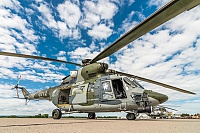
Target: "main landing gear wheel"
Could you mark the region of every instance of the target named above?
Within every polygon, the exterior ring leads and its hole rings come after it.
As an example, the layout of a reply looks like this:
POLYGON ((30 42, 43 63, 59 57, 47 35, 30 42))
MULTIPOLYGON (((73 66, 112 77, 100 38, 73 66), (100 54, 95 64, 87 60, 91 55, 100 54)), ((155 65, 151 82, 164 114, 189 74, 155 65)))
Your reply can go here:
POLYGON ((55 119, 60 119, 62 115, 62 113, 60 109, 54 109, 52 112, 52 118, 55 119))
POLYGON ((90 112, 89 114, 88 112, 88 119, 95 119, 96 116, 95 113, 90 112))
POLYGON ((127 119, 130 120, 135 120, 136 119, 136 115, 133 113, 128 113, 126 116, 127 119))

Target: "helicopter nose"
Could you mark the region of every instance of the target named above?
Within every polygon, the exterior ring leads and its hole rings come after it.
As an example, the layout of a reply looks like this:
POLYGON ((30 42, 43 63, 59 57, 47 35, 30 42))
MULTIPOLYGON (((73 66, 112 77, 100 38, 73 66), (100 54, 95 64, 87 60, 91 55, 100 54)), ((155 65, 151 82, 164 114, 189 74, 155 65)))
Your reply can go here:
POLYGON ((159 93, 157 97, 155 98, 161 103, 159 104, 166 102, 168 100, 168 96, 163 94, 159 93))
POLYGON ((145 90, 145 91, 149 96, 150 97, 151 97, 157 100, 160 104, 163 103, 168 100, 168 96, 160 93, 149 90, 145 90))

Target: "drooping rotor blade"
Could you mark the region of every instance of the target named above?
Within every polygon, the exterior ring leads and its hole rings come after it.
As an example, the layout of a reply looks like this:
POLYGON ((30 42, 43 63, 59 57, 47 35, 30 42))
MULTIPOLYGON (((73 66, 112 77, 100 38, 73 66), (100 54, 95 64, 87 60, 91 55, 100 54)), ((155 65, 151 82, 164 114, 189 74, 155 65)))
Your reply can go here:
POLYGON ((23 54, 19 54, 7 52, 0 52, 0 55, 7 56, 19 57, 26 58, 38 59, 43 60, 50 61, 59 62, 63 63, 70 64, 78 66, 83 66, 80 64, 75 63, 62 60, 55 59, 38 56, 28 55, 23 54))
POLYGON ((164 106, 158 105, 158 107, 162 107, 163 108, 172 110, 177 111, 178 111, 178 110, 164 106))
POLYGON ((189 91, 176 87, 166 84, 159 82, 149 79, 141 77, 134 75, 121 72, 117 71, 114 72, 117 74, 118 74, 122 75, 136 79, 150 83, 154 84, 167 88, 181 92, 191 94, 196 94, 196 93, 189 91))
POLYGON ((143 35, 157 27, 167 21, 173 18, 186 10, 189 10, 194 7, 200 4, 200 0, 171 0, 171 1, 155 12, 143 21, 126 33, 117 40, 112 44, 101 52, 94 58, 91 61, 91 63, 93 63, 110 55, 114 53, 131 42, 137 39, 143 35))

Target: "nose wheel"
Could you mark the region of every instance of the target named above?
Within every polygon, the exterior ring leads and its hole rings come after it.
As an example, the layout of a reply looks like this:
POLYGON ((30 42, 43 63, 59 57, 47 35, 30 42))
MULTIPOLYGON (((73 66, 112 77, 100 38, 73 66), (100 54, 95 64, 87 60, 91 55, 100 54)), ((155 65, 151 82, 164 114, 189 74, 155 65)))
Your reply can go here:
POLYGON ((96 116, 95 113, 91 112, 89 113, 88 114, 88 119, 95 119, 96 116))
POLYGON ((52 118, 55 119, 60 119, 62 115, 62 113, 60 109, 54 109, 52 112, 52 118))
POLYGON ((128 113, 126 116, 127 120, 135 120, 136 119, 136 115, 133 113, 128 113))

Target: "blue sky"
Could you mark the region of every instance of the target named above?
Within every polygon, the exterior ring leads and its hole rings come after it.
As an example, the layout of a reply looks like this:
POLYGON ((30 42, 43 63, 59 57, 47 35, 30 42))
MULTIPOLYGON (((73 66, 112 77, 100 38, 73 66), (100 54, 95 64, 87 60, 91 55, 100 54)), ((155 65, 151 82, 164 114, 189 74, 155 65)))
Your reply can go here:
MULTIPOLYGON (((71 1, 57 0, 33 0, 29 1, 17 0, 0 0, 0 51, 10 52, 33 55, 65 60, 80 63, 83 58, 92 58, 130 29, 143 20, 160 7, 170 0, 149 0, 145 1, 133 0, 100 0, 83 1, 75 0, 71 1)), ((195 92, 198 95, 188 95, 144 82, 140 82, 146 89, 150 89, 169 95, 169 101, 165 104, 172 105, 180 105, 180 107, 175 107, 180 111, 177 113, 199 113, 200 107, 200 81, 200 39, 200 8, 199 6, 176 17, 143 36, 109 57, 101 61, 109 64, 109 68, 119 70, 148 78, 195 92)), ((31 92, 44 89, 49 87, 59 85, 64 77, 69 74, 69 71, 78 68, 76 66, 52 62, 28 59, 0 56, 0 114, 27 114, 50 113, 55 108, 51 102, 47 101, 30 101, 28 105, 24 106, 25 100, 11 98, 16 96, 16 92, 9 89, 17 83, 17 76, 22 75, 21 85, 26 87, 31 92)))

